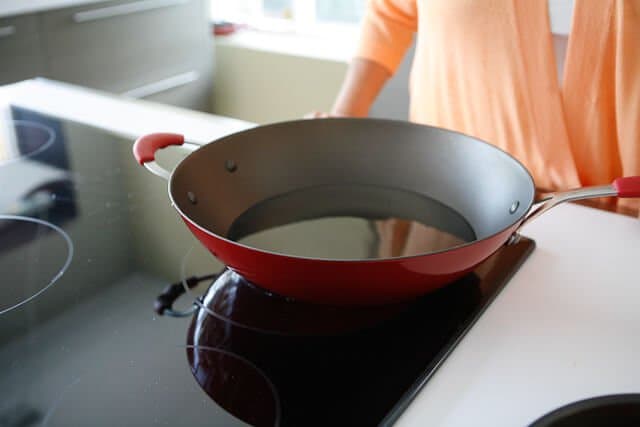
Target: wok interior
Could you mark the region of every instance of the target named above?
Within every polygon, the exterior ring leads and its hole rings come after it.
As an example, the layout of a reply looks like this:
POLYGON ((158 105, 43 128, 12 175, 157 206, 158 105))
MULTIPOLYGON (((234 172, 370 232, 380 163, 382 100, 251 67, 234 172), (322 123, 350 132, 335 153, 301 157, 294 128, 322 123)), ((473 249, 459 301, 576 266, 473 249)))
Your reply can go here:
MULTIPOLYGON (((519 163, 498 149, 468 136, 436 128, 403 122, 372 119, 318 119, 282 123, 259 127, 223 138, 194 152, 181 163, 173 174, 170 191, 178 208, 199 225, 220 236, 234 239, 266 227, 285 223, 285 219, 299 214, 298 220, 306 219, 304 206, 314 206, 314 200, 323 200, 324 214, 337 216, 361 209, 365 200, 370 215, 377 215, 371 204, 394 205, 397 212, 406 212, 407 219, 447 215, 447 210, 437 208, 443 205, 456 211, 471 228, 477 239, 487 237, 508 227, 525 214, 533 201, 534 187, 530 175, 519 163), (275 200, 289 194, 298 195, 272 209, 256 210, 252 208, 269 200, 275 200), (427 206, 396 195, 403 193, 420 195, 436 202, 427 206)), ((452 222, 450 233, 457 235, 464 226, 452 222)))

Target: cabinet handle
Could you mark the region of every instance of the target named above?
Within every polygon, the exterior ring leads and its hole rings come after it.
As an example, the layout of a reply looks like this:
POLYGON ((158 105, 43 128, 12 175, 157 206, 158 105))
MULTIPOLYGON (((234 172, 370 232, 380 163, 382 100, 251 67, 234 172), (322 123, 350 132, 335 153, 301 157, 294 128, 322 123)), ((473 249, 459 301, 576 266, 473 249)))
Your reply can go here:
POLYGON ((8 26, 0 27, 0 38, 3 38, 11 36, 15 34, 16 30, 15 26, 11 25, 8 26))
POLYGON ((75 23, 82 23, 104 19, 112 17, 125 15, 178 5, 184 4, 189 2, 189 0, 141 0, 133 2, 119 5, 111 6, 84 11, 73 14, 72 18, 75 23))
POLYGON ((143 98, 163 92, 167 91, 171 89, 189 84, 199 79, 199 73, 196 71, 190 71, 185 73, 180 74, 145 85, 132 89, 121 94, 121 95, 136 98, 143 98))

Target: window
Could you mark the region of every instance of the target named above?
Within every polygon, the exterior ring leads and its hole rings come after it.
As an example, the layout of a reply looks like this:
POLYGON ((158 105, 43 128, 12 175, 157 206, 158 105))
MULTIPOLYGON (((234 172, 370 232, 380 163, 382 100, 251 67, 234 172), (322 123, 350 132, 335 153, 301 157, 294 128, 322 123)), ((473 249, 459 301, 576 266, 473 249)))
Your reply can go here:
POLYGON ((366 4, 366 0, 315 0, 315 10, 316 20, 319 22, 342 22, 356 24, 358 24, 364 14, 366 4))
POLYGON ((263 0, 262 8, 264 15, 269 17, 276 18, 280 18, 289 19, 293 17, 293 0, 263 0))
POLYGON ((252 28, 261 30, 281 32, 291 32, 320 35, 344 31, 353 31, 360 21, 364 13, 367 0, 211 0, 211 13, 214 20, 227 21, 245 24, 252 28))

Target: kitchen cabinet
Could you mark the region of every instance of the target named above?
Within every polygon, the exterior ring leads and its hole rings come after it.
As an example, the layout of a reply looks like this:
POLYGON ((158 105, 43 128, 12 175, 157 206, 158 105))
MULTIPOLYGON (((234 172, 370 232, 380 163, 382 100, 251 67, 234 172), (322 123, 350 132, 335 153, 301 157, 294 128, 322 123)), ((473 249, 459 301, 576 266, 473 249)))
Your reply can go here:
POLYGON ((128 96, 171 105, 182 106, 201 111, 208 111, 211 107, 211 94, 212 90, 211 79, 209 76, 210 71, 202 65, 196 64, 189 71, 172 75, 168 78, 155 81, 147 85, 141 86, 124 93, 128 96))
MULTIPOLYGON (((40 66, 10 67, 10 73, 0 75, 0 84, 32 77, 36 75, 137 98, 143 98, 188 108, 206 111, 210 109, 210 98, 213 75, 213 41, 209 28, 208 0, 119 0, 109 1, 39 13, 31 17, 31 30, 39 41, 37 45, 22 47, 11 41, 6 48, 16 52, 23 51, 40 60, 40 66)), ((8 53, 5 57, 17 55, 8 53)), ((17 17, 17 21, 27 17, 17 17)))

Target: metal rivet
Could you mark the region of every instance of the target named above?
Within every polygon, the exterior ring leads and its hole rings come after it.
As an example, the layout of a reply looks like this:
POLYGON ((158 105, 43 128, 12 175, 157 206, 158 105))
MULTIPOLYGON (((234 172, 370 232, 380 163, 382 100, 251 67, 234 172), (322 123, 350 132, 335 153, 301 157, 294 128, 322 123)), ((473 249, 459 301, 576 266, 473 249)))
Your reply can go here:
POLYGON ((237 164, 232 160, 226 160, 225 163, 225 167, 228 172, 235 172, 237 169, 237 164))
POLYGON ((192 204, 196 204, 197 202, 197 198, 193 192, 189 191, 188 193, 187 191, 187 196, 189 200, 192 204))
POLYGON ((520 204, 520 202, 518 201, 514 201, 509 210, 509 213, 512 214, 516 212, 520 204))

